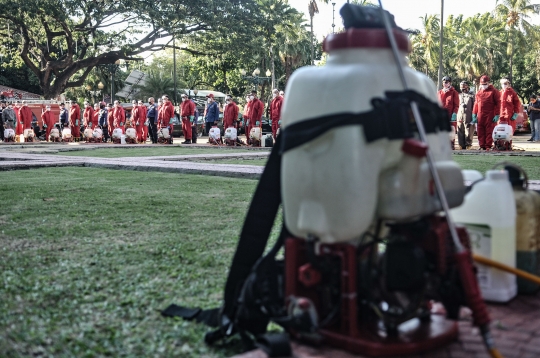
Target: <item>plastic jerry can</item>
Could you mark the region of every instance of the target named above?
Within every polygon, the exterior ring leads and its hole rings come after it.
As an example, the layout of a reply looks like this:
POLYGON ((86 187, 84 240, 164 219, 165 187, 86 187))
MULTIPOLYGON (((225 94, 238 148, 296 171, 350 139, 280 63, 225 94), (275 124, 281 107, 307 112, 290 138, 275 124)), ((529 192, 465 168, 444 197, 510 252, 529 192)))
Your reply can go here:
POLYGON ((126 144, 126 136, 125 134, 121 134, 120 139, 121 137, 121 144, 126 144))
POLYGON ((264 136, 263 145, 265 147, 273 147, 273 138, 271 134, 266 134, 268 135, 264 136))
MULTIPOLYGON (((533 274, 537 274, 538 266, 538 238, 540 222, 539 221, 537 204, 540 198, 540 194, 532 191, 514 187, 514 193, 516 204, 517 217, 516 222, 516 262, 517 268, 533 274)), ((525 279, 517 278, 518 293, 531 293, 536 291, 540 286, 525 279)))
POLYGON ((261 139, 261 129, 258 127, 253 127, 250 132, 250 138, 254 140, 260 141, 261 139))
MULTIPOLYGON (((514 193, 508 178, 508 172, 504 170, 488 170, 485 179, 476 183, 465 197, 464 204, 452 210, 452 215, 456 223, 464 225, 470 236, 473 253, 492 259, 512 267, 516 267, 516 209, 514 193)), ((477 277, 483 298, 488 301, 499 302, 507 302, 517 295, 517 285, 515 275, 482 265, 477 264, 477 277)))

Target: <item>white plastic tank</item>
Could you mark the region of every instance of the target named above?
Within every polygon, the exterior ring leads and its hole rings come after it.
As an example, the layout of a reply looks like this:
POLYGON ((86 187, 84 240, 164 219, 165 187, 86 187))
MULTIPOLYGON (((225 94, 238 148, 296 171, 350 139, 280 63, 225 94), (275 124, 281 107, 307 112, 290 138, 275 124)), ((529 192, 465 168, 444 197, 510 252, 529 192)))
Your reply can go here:
POLYGON ((26 138, 30 138, 34 137, 34 131, 31 129, 25 129, 23 133, 25 139, 26 138))
POLYGON ((209 137, 214 139, 215 140, 219 140, 221 138, 221 134, 220 129, 216 127, 212 127, 209 131, 209 137))
POLYGON ((8 139, 10 138, 14 138, 15 136, 15 132, 14 130, 10 128, 6 128, 4 131, 4 138, 8 139))
POLYGON ((513 137, 513 130, 511 126, 505 123, 501 123, 497 125, 496 125, 492 133, 492 137, 494 141, 501 140, 507 141, 511 141, 513 137))
MULTIPOLYGON (((440 210, 425 158, 417 159, 406 158, 402 148, 404 140, 391 140, 384 138, 368 143, 365 138, 363 125, 335 127, 307 143, 283 153, 281 178, 285 221, 287 227, 295 236, 306 238, 311 235, 326 243, 348 242, 359 238, 377 217, 393 220, 406 220, 440 210)), ((397 67, 384 28, 359 29, 349 28, 343 33, 327 36, 324 46, 328 56, 326 65, 321 67, 308 66, 295 71, 288 82, 282 112, 282 127, 284 131, 292 124, 334 114, 367 112, 373 109, 370 101, 374 98, 384 98, 387 91, 403 91, 397 67)), ((460 167, 452 159, 447 130, 428 134, 429 146, 441 175, 452 207, 462 203, 464 191, 460 167)), ((400 63, 410 87, 432 101, 438 104, 437 89, 431 79, 409 67, 406 56, 410 50, 410 43, 406 32, 394 29, 400 53, 400 63)))
POLYGON ((55 128, 52 128, 50 134, 50 138, 59 138, 60 136, 60 134, 59 129, 55 128))
POLYGON ((135 139, 137 135, 136 130, 133 128, 127 128, 125 133, 126 137, 131 139, 135 139))
MULTIPOLYGON (((470 235, 473 253, 492 259, 512 267, 516 266, 516 205, 513 190, 508 179, 508 172, 504 170, 490 170, 483 181, 477 182, 466 196, 462 205, 452 210, 452 216, 455 222, 465 226, 470 235)), ((488 301, 501 302, 506 302, 512 299, 517 293, 516 279, 515 275, 479 264, 477 276, 483 298, 488 301)))
POLYGON ((93 132, 92 129, 88 128, 85 129, 83 134, 85 138, 90 138, 93 136, 93 132))
POLYGON ((120 141, 121 139, 120 144, 126 144, 126 136, 125 134, 121 134, 120 139, 120 141))
POLYGON ((112 137, 115 138, 121 138, 121 137, 123 133, 122 134, 122 129, 120 128, 115 128, 112 133, 112 137))
POLYGON ((226 139, 235 140, 237 139, 237 129, 233 127, 232 127, 225 129, 225 133, 224 136, 226 139))
POLYGON ((260 141, 262 136, 261 129, 260 127, 253 127, 250 132, 250 138, 254 140, 260 141))
POLYGON ((103 134, 103 132, 101 128, 98 128, 94 129, 93 133, 93 137, 97 139, 98 139, 102 138, 103 134))
POLYGON ((64 128, 62 131, 62 138, 67 139, 71 138, 72 135, 71 130, 70 128, 64 128))

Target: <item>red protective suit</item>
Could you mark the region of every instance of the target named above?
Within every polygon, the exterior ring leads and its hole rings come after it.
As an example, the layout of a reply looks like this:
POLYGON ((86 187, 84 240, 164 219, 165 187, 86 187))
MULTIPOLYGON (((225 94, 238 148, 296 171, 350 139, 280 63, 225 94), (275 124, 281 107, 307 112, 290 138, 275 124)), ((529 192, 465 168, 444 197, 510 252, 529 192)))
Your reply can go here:
MULTIPOLYGON (((459 95, 457 91, 451 86, 447 89, 444 88, 438 91, 438 96, 440 101, 442 105, 447 111, 450 118, 453 114, 457 114, 459 107, 459 95)), ((457 130, 457 122, 450 122, 453 128, 455 134, 457 130)), ((453 150, 455 147, 455 139, 451 141, 451 146, 453 150)))
POLYGON ((32 127, 32 112, 30 108, 26 105, 23 105, 19 110, 19 122, 23 122, 23 131, 26 129, 31 129, 32 127))
POLYGON ((71 105, 69 112, 69 119, 70 125, 72 132, 72 136, 77 140, 81 139, 80 138, 80 125, 81 113, 79 105, 76 103, 71 105))
POLYGON ((20 107, 16 106, 13 106, 13 108, 16 118, 15 129, 16 135, 18 135, 23 134, 24 130, 23 129, 23 124, 21 120, 20 119, 19 113, 20 107))
POLYGON ((522 110, 520 100, 516 92, 511 87, 507 87, 506 90, 500 91, 500 99, 501 103, 499 123, 506 123, 512 126, 514 132, 515 131, 516 125, 516 121, 511 119, 514 113, 518 113, 522 110))
POLYGON ((473 114, 477 115, 478 124, 477 125, 477 133, 480 147, 484 149, 489 149, 493 146, 492 132, 497 123, 493 123, 493 118, 500 113, 500 92, 491 85, 489 85, 487 89, 481 89, 477 92, 473 110, 473 114))
POLYGON ((148 135, 148 126, 144 125, 146 121, 147 117, 147 109, 145 105, 140 105, 139 107, 139 111, 141 126, 141 143, 145 143, 147 139, 148 135))
POLYGON ((181 109, 182 130, 184 137, 186 141, 192 139, 192 125, 190 120, 190 116, 194 116, 196 108, 195 104, 191 100, 187 99, 181 102, 180 111, 181 109))
POLYGON ((113 108, 108 108, 108 112, 107 116, 108 126, 109 137, 113 138, 112 137, 112 133, 114 129, 114 123, 113 108))
POLYGON ((166 101, 160 108, 158 112, 158 128, 164 128, 169 127, 170 129, 171 137, 172 135, 173 126, 170 122, 170 117, 171 119, 174 115, 174 107, 170 101, 166 101))
POLYGON ((138 106, 138 105, 134 106, 133 106, 131 114, 131 125, 136 131, 137 141, 140 142, 142 137, 142 129, 140 123, 141 119, 140 114, 140 110, 138 106))
POLYGON ((92 126, 90 127, 93 129, 97 128, 99 125, 99 110, 95 110, 94 108, 94 113, 91 119, 92 126))
POLYGON ((50 133, 52 129, 57 121, 54 117, 52 111, 48 110, 44 111, 41 116, 42 122, 45 126, 46 124, 46 131, 45 138, 48 143, 49 139, 50 133))
POLYGON ((232 101, 226 105, 224 110, 223 121, 223 125, 224 129, 225 129, 231 126, 235 126, 236 123, 238 118, 239 109, 235 102, 232 101))
POLYGON ((261 123, 262 114, 264 109, 264 105, 262 101, 261 102, 258 98, 254 98, 253 100, 249 102, 249 124, 246 129, 246 137, 248 138, 248 142, 250 141, 249 136, 252 128, 255 127, 257 121, 259 121, 259 127, 262 127, 262 121, 261 123))
POLYGON ((94 128, 92 125, 93 123, 94 109, 90 106, 86 107, 85 108, 83 114, 83 125, 86 127, 90 126, 90 128, 94 128))
POLYGON ((125 121, 125 112, 122 106, 118 105, 120 106, 115 106, 113 109, 113 123, 114 129, 119 128, 121 128, 123 134, 124 132, 125 134, 125 127, 124 129, 125 121))
POLYGON ((281 110, 283 102, 283 97, 282 97, 278 95, 272 101, 270 107, 270 118, 272 122, 272 135, 275 140, 276 136, 277 130, 279 127, 279 121, 281 118, 281 110))

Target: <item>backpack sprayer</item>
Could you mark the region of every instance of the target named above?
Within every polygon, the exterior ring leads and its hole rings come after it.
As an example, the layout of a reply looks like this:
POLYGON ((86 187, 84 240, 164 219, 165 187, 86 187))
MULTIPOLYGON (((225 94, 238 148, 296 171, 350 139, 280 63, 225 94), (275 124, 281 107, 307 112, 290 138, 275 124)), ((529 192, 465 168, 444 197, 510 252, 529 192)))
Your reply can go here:
POLYGON ((325 50, 331 54, 326 69, 309 67, 298 70, 290 79, 282 115, 283 126, 270 155, 247 214, 225 287, 223 307, 211 310, 193 309, 171 305, 161 314, 205 323, 217 329, 205 335, 205 342, 213 344, 239 334, 247 350, 256 346, 265 349, 270 356, 289 356, 291 352, 288 335, 314 344, 324 343, 357 353, 375 356, 414 354, 448 344, 459 336, 456 321, 461 306, 469 306, 492 357, 499 357, 489 331, 489 315, 480 293, 473 268, 468 233, 462 228, 456 228, 448 210, 463 203, 465 192, 460 168, 452 159, 447 136, 451 129, 447 112, 438 105, 432 80, 411 69, 403 69, 404 58, 398 51, 407 51, 410 45, 407 35, 396 26, 385 10, 346 4, 341 10, 346 32, 329 36, 325 41, 325 50), (336 85, 344 86, 354 100, 341 103, 315 103, 308 107, 296 105, 309 101, 311 88, 323 88, 333 92, 336 85), (264 253, 279 205, 283 203, 284 223, 279 239, 268 253, 264 253), (442 302, 451 321, 430 312, 431 301, 442 302), (288 334, 267 334, 267 325, 271 321, 282 326, 288 334), (276 255, 284 246, 285 260, 277 260, 276 255), (397 74, 401 78, 402 89, 392 80, 397 74), (417 92, 409 89, 412 82, 417 92))

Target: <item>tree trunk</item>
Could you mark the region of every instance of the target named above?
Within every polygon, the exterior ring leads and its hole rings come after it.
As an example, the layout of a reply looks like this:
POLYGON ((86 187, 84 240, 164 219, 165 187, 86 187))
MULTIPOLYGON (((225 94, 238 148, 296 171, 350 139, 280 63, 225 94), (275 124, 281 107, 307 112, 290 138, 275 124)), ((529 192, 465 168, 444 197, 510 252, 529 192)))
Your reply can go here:
POLYGON ((276 89, 275 80, 275 72, 274 55, 273 48, 274 47, 270 46, 271 64, 271 73, 272 71, 271 78, 271 83, 272 91, 275 87, 276 89))
POLYGON ((443 31, 444 27, 443 24, 444 4, 444 0, 441 0, 441 9, 440 30, 440 39, 439 54, 439 58, 438 79, 438 89, 442 89, 443 65, 442 66, 443 45, 443 37, 444 39, 443 31))
POLYGON ((513 65, 514 47, 514 36, 512 36, 511 43, 511 51, 509 65, 510 70, 509 71, 509 80, 512 86, 512 81, 513 65))

